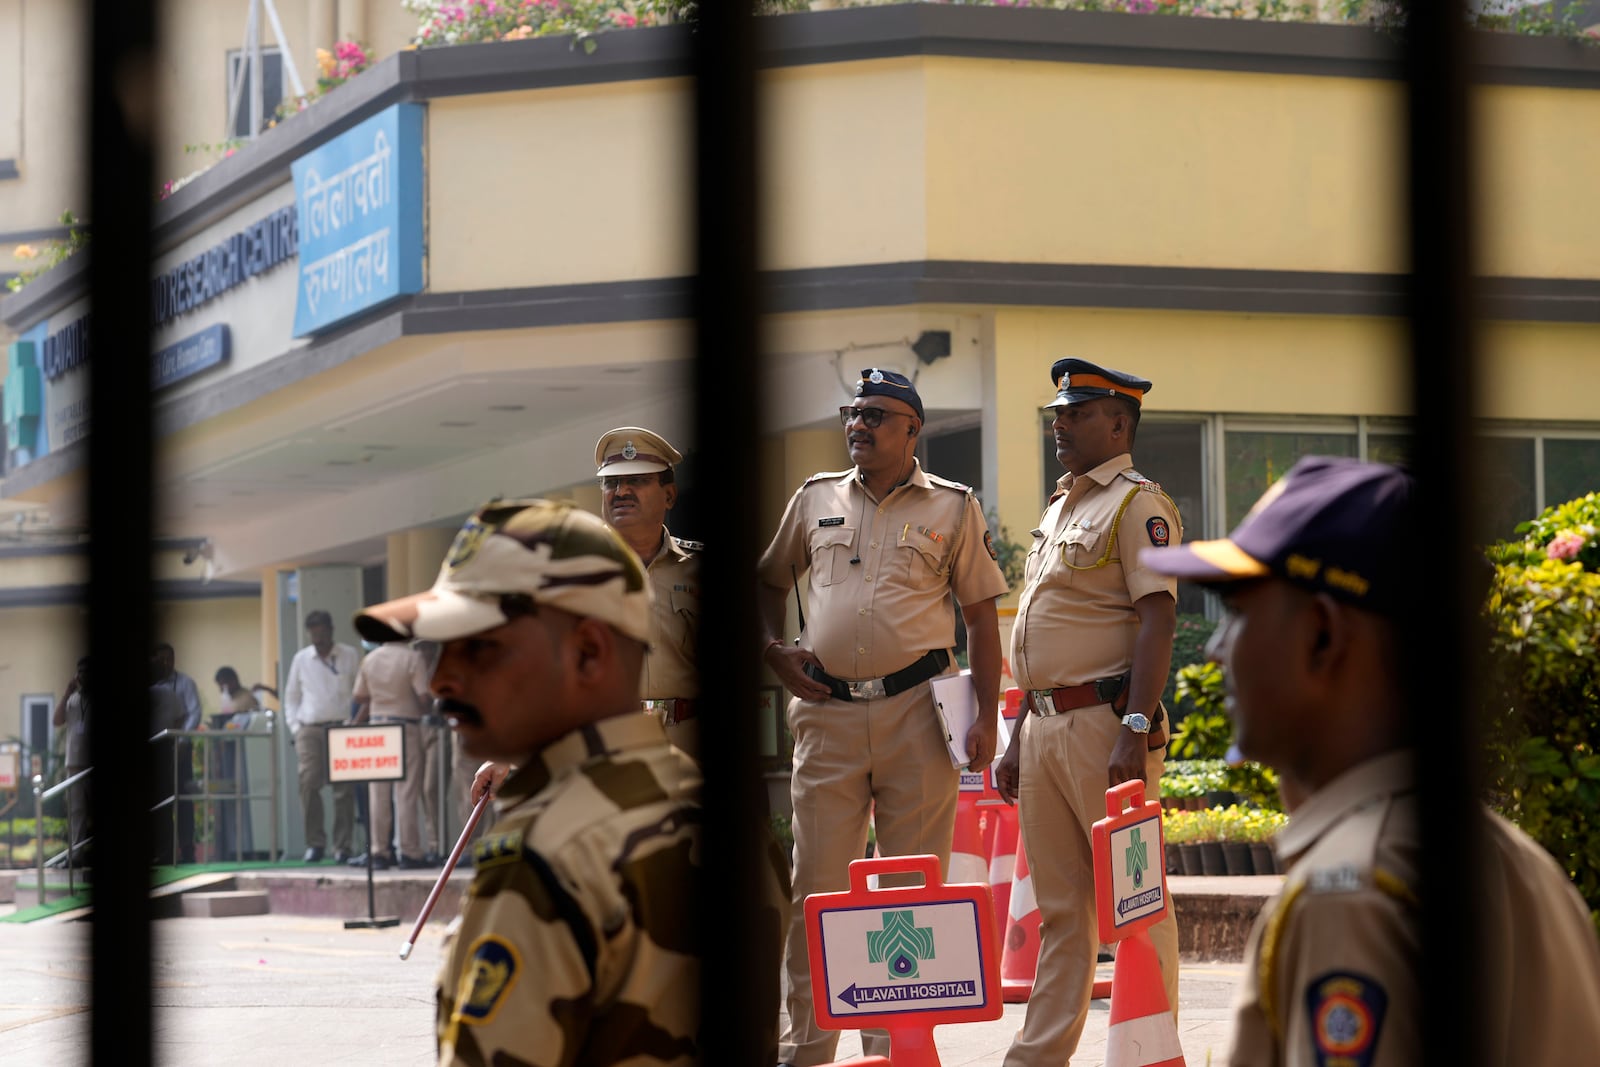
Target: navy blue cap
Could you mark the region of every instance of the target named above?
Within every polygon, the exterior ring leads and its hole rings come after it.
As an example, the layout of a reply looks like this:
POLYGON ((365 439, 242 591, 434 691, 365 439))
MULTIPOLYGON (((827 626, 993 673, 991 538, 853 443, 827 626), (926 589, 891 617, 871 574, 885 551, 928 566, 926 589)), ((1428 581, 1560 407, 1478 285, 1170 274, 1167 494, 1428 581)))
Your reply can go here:
POLYGON ((876 368, 866 368, 861 370, 854 396, 861 397, 879 395, 897 399, 911 406, 919 419, 925 421, 923 403, 912 382, 902 374, 876 368))
POLYGON ((1274 576, 1382 614, 1397 614, 1408 588, 1403 569, 1414 565, 1397 546, 1404 545, 1415 497, 1415 479, 1398 467, 1341 457, 1308 456, 1298 462, 1268 490, 1227 539, 1191 542, 1180 547, 1145 549, 1139 559, 1154 572, 1211 584, 1274 576))
POLYGON ((1154 387, 1150 381, 1119 371, 1107 369, 1085 360, 1074 358, 1058 359, 1052 366, 1050 374, 1052 384, 1057 388, 1057 397, 1044 407, 1056 408, 1112 396, 1121 396, 1142 406, 1142 397, 1154 387))

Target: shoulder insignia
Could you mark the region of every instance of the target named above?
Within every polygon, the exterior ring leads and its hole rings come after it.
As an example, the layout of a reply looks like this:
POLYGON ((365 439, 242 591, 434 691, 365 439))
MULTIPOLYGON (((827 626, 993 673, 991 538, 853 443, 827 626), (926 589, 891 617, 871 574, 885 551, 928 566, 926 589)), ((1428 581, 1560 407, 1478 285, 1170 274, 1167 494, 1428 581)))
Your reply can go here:
POLYGON ((1370 977, 1350 972, 1328 972, 1310 982, 1306 990, 1306 1008, 1311 1026, 1311 1034, 1318 1067, 1366 1067, 1372 1062, 1387 1006, 1387 994, 1384 988, 1370 977))
POLYGON ((674 541, 680 549, 690 552, 703 552, 705 547, 703 542, 674 537, 674 541))
POLYGON ((1147 491, 1159 493, 1163 491, 1159 483, 1147 478, 1136 470, 1130 468, 1119 472, 1122 477, 1138 485, 1143 489, 1147 491))
POLYGON ((518 861, 522 854, 523 835, 520 830, 498 834, 491 834, 478 843, 474 850, 474 867, 479 870, 518 861))
POLYGON ((1312 893, 1344 893, 1360 891, 1364 886, 1364 880, 1354 864, 1346 863, 1335 867, 1312 870, 1308 875, 1306 880, 1307 890, 1312 893))
POLYGON ((482 936, 474 943, 458 980, 455 1015, 464 1023, 475 1025, 490 1023, 519 977, 521 966, 519 954, 511 943, 497 935, 490 934, 482 936))
POLYGON ((955 490, 969 495, 974 493, 971 487, 963 483, 935 475, 924 471, 924 475, 931 484, 955 490))
POLYGON ((984 546, 991 559, 997 561, 998 557, 997 551, 994 545, 992 534, 986 529, 984 533, 984 546))
POLYGON ((1159 516, 1153 516, 1147 520, 1147 534, 1152 545, 1159 547, 1165 547, 1169 545, 1170 539, 1170 531, 1166 520, 1159 516))

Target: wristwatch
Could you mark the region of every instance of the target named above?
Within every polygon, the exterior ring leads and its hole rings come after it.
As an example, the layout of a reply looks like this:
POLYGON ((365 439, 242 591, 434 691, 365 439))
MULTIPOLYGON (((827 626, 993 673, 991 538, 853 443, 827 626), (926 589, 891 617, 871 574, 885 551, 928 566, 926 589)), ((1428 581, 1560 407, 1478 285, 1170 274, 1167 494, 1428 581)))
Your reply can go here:
POLYGON ((1149 734, 1152 725, 1150 719, 1142 713, 1130 713, 1122 717, 1121 722, 1123 726, 1136 733, 1143 734, 1149 734))

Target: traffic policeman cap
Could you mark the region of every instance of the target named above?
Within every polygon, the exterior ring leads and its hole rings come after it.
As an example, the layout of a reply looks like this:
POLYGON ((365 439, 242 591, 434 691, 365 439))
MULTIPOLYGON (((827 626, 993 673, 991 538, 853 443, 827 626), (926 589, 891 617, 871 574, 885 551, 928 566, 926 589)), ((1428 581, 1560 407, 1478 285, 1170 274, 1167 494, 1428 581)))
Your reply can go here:
POLYGON ((1404 555, 1395 546, 1403 544, 1415 499, 1415 479, 1398 467, 1341 457, 1308 456, 1298 462, 1260 498, 1236 529, 1225 539, 1199 541, 1168 549, 1148 548, 1140 559, 1152 571, 1213 585, 1271 575, 1381 614, 1397 615, 1408 586, 1401 568, 1404 555))
POLYGON ((640 427, 621 427, 607 431, 596 443, 595 456, 598 476, 641 474, 668 470, 682 461, 684 456, 661 435, 640 427))
POLYGON ((925 421, 924 407, 920 396, 911 381, 902 374, 877 368, 866 368, 861 370, 855 391, 855 397, 885 396, 902 401, 912 407, 918 419, 925 421))
POLYGON ((1057 397, 1045 408, 1057 408, 1112 396, 1121 396, 1141 406, 1143 397, 1154 385, 1148 380, 1118 371, 1104 368, 1085 360, 1074 358, 1064 358, 1056 361, 1051 368, 1051 382, 1057 389, 1057 397))

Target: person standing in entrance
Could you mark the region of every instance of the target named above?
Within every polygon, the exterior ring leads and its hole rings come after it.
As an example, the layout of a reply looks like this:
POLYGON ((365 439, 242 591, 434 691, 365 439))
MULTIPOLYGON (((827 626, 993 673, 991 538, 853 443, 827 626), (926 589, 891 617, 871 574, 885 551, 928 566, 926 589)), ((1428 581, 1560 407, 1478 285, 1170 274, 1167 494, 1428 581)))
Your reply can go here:
MULTIPOLYGON (((349 720, 360 655, 354 647, 334 642, 332 616, 325 610, 314 610, 306 616, 306 626, 311 642, 292 658, 282 702, 297 757, 299 793, 303 812, 306 844, 305 863, 323 860, 328 837, 323 814, 322 789, 328 785, 327 750, 327 726, 349 720)), ((336 861, 347 862, 351 857, 355 811, 354 786, 349 783, 333 784, 333 839, 336 861)))
MULTIPOLYGON (((788 1023, 779 1048, 779 1061, 804 1067, 832 1060, 838 1034, 816 1027, 803 910, 806 896, 848 888, 848 863, 864 854, 870 810, 884 856, 932 854, 949 861, 959 780, 931 694, 931 679, 954 671, 955 603, 961 604, 979 716, 964 743, 972 768, 988 766, 997 744, 1000 658, 996 599, 1007 591, 979 503, 969 487, 925 473, 914 455, 925 414, 921 398, 904 375, 872 368, 862 371, 852 404, 839 410, 854 468, 814 475, 794 494, 757 572, 765 660, 794 696, 788 712, 795 743, 792 795, 795 846, 791 918, 785 957, 788 1023), (809 573, 809 622, 796 648, 782 641, 786 597, 799 573, 809 573)), ((888 1054, 887 1035, 872 1030, 862 1035, 867 1054, 888 1054)))
MULTIPOLYGON (((1142 777, 1148 798, 1155 798, 1164 760, 1165 732, 1159 699, 1167 678, 1176 623, 1176 581, 1152 572, 1144 563, 1150 549, 1178 544, 1183 533, 1176 506, 1159 486, 1134 470, 1132 453, 1143 400, 1152 382, 1077 359, 1061 359, 1050 370, 1058 394, 1051 404, 1057 458, 1065 470, 1036 530, 1011 641, 1011 667, 1026 696, 1018 729, 997 769, 997 787, 1007 802, 1018 802, 1021 832, 1042 919, 1040 956, 1024 1023, 1003 1061, 1007 1067, 1060 1067, 1074 1052, 1087 1018, 1096 964, 1097 928, 1091 829, 1105 814, 1105 792, 1111 786, 1142 777)), ((1159 959, 1169 1005, 1177 1007, 1178 950, 1176 922, 1171 913, 1148 930, 1159 959)))
MULTIPOLYGON (((89 660, 87 656, 78 659, 75 675, 68 683, 54 710, 52 723, 58 730, 65 728, 65 768, 68 779, 89 769, 89 739, 90 703, 88 691, 89 660)), ((74 863, 82 864, 85 858, 77 853, 89 835, 90 802, 90 780, 86 778, 68 788, 71 813, 69 824, 69 844, 74 854, 74 863)))
POLYGON ((644 663, 640 689, 646 709, 664 721, 670 741, 692 756, 697 756, 696 701, 699 695, 695 644, 699 599, 699 559, 703 544, 674 537, 664 523, 677 498, 674 468, 684 458, 663 436, 639 427, 621 427, 607 431, 596 444, 595 459, 602 492, 602 517, 619 533, 645 565, 654 596, 649 647, 644 663))
POLYGON ((350 865, 389 868, 391 838, 398 817, 399 849, 396 865, 403 869, 422 869, 433 865, 425 860, 419 824, 418 806, 426 771, 421 719, 431 707, 428 666, 420 650, 407 643, 378 644, 361 661, 353 692, 359 722, 403 725, 404 776, 399 782, 375 781, 367 784, 372 830, 368 856, 352 858, 350 865))

